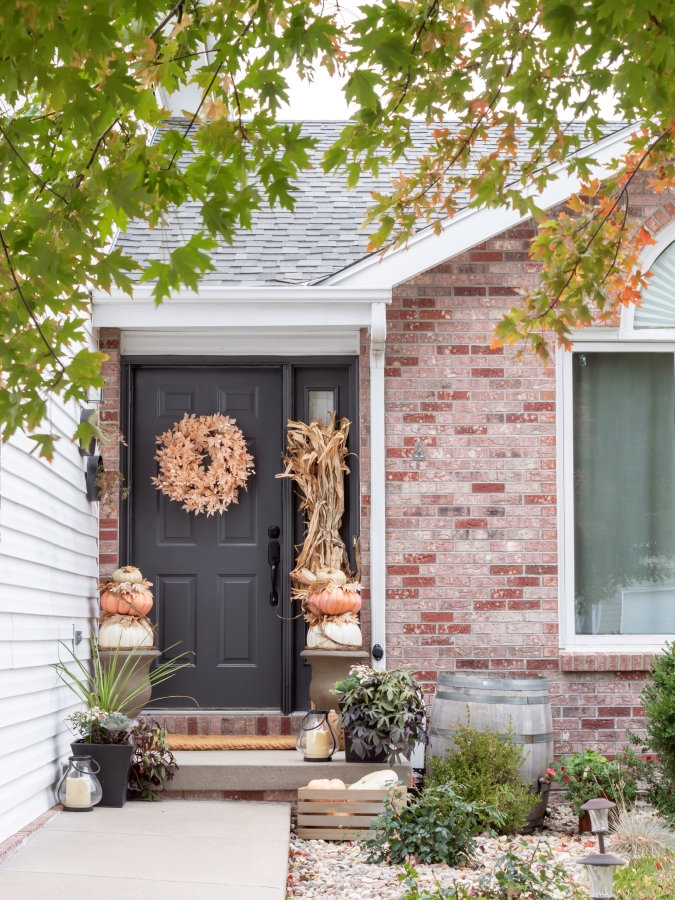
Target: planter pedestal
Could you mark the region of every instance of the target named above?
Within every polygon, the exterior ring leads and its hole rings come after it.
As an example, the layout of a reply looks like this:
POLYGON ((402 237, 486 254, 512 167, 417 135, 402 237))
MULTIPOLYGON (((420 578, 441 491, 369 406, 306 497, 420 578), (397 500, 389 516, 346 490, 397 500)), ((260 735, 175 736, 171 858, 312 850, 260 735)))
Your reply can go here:
POLYGON ((127 703, 116 711, 133 718, 145 707, 151 698, 152 688, 149 678, 149 668, 153 661, 161 655, 161 651, 154 649, 141 649, 137 650, 98 650, 102 665, 106 668, 111 668, 117 651, 117 663, 116 668, 118 672, 130 657, 135 658, 126 665, 124 678, 133 668, 133 672, 124 688, 124 692, 133 692, 142 685, 143 689, 127 703))
POLYGON ((337 709, 338 697, 330 692, 336 682, 346 679, 352 666, 365 663, 370 657, 369 652, 364 650, 349 651, 333 650, 303 650, 300 655, 308 660, 312 668, 312 677, 309 691, 311 700, 315 709, 337 709))

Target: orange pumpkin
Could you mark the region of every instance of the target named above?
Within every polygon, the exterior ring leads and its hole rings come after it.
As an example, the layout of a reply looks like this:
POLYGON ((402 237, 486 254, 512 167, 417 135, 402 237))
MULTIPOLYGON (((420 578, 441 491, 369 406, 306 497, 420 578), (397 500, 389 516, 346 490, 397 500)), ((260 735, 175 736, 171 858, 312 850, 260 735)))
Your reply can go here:
POLYGON ((355 613, 359 611, 361 607, 361 598, 359 594, 355 592, 348 592, 339 587, 334 587, 310 595, 308 601, 309 606, 313 608, 316 612, 325 615, 340 615, 346 613, 355 613))
POLYGON ((104 591, 101 596, 101 607, 104 612, 115 614, 137 616, 145 616, 149 612, 153 605, 153 598, 151 592, 147 591, 119 594, 108 591, 104 591))

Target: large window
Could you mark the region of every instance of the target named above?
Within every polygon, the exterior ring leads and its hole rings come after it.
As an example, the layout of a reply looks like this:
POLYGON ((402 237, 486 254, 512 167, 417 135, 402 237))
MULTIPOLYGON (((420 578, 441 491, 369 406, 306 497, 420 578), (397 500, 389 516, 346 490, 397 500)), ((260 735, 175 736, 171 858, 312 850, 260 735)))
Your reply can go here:
POLYGON ((675 355, 671 352, 604 352, 574 352, 572 356, 572 397, 573 543, 574 631, 578 635, 675 635, 675 355))

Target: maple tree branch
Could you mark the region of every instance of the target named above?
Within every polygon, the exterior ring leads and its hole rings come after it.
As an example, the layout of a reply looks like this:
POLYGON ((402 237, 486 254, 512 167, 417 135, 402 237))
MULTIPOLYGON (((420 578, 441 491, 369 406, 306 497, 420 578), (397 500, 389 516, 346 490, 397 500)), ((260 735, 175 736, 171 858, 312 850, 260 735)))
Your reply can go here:
POLYGON ((85 173, 92 165, 105 139, 114 127, 119 121, 119 115, 97 139, 91 154, 83 170, 78 177, 74 185, 77 189, 81 184, 85 173))
POLYGON ((27 301, 24 294, 11 261, 3 230, 0 228, 0 240, 11 276, 19 296, 25 307, 37 330, 49 353, 54 359, 57 365, 61 370, 62 374, 66 373, 65 367, 51 346, 44 333, 38 320, 27 301))
POLYGON ((11 140, 2 126, 0 124, 0 132, 11 149, 24 167, 25 167, 41 186, 42 190, 47 190, 63 202, 69 204, 68 200, 56 191, 37 174, 23 158, 11 140))
POLYGON ((179 0, 154 30, 149 36, 151 40, 157 36, 170 20, 174 14, 178 12, 183 5, 184 0, 179 0))
MULTIPOLYGON (((673 129, 667 129, 654 140, 645 151, 616 197, 610 208, 602 218, 601 222, 588 240, 582 252, 577 254, 577 259, 564 285, 549 305, 545 311, 531 317, 534 321, 546 316, 556 307, 575 276, 582 258, 588 251, 610 217, 614 213, 625 194, 627 204, 628 196, 628 189, 633 179, 641 169, 644 163, 658 144, 673 129)), ((603 280, 603 284, 612 271, 613 265, 603 280)))

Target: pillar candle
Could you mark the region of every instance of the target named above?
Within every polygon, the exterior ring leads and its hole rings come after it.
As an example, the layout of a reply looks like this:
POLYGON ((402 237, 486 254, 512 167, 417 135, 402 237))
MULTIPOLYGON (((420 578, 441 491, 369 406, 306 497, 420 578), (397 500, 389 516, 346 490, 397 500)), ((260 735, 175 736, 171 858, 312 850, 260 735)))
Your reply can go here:
POLYGON ((66 797, 65 804, 68 807, 81 808, 87 808, 91 806, 91 785, 89 777, 68 777, 66 780, 66 797))
POLYGON ((327 758, 330 754, 330 737, 328 732, 324 730, 311 730, 307 732, 305 755, 311 758, 327 758))

